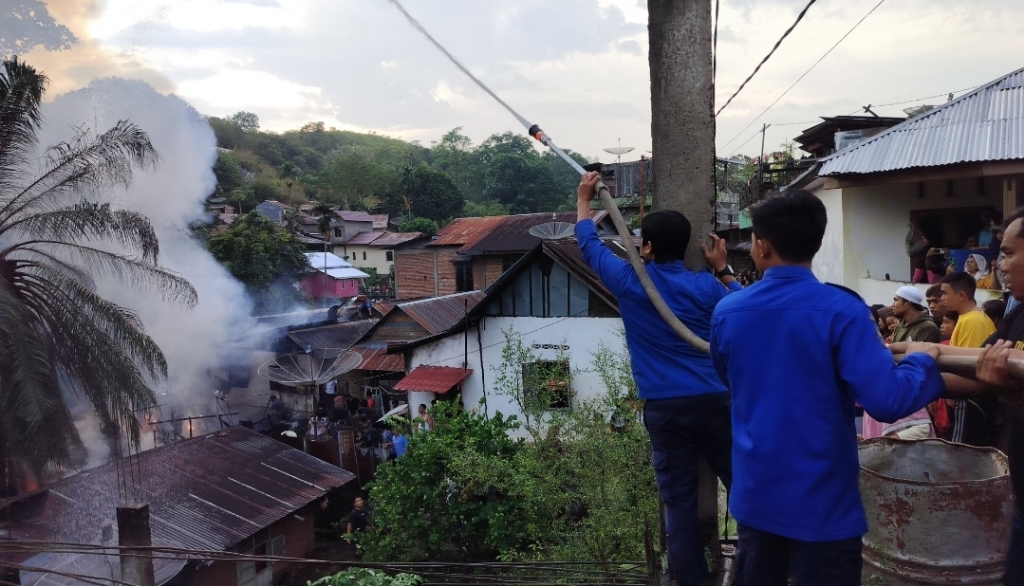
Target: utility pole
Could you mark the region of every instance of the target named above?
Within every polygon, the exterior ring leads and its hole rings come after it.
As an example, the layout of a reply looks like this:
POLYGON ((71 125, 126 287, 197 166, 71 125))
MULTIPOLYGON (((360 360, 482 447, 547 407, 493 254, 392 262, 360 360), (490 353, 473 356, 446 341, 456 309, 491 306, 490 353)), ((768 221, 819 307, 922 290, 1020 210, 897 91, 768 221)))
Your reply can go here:
MULTIPOLYGON (((651 79, 654 198, 652 206, 654 210, 670 209, 682 212, 690 221, 692 229, 685 262, 691 269, 704 266, 705 262, 700 247, 714 227, 716 195, 715 190, 715 130, 711 0, 648 0, 649 24, 649 62, 651 79)), ((708 550, 713 553, 713 575, 717 573, 720 562, 718 535, 718 481, 705 460, 701 457, 699 487, 698 522, 708 550)))

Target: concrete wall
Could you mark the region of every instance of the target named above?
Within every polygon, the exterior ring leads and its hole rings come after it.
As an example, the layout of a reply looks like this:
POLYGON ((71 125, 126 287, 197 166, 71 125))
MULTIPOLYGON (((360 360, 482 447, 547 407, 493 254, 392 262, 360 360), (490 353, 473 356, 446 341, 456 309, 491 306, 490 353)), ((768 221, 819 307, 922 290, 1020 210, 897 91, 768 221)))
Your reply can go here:
MULTIPOLYGON (((486 388, 488 416, 500 411, 504 415, 522 415, 510 397, 495 394, 494 384, 497 374, 493 369, 502 365, 502 350, 505 344, 504 329, 519 332, 525 345, 568 346, 569 365, 573 373, 572 388, 575 400, 585 399, 601 395, 606 391, 594 367, 594 353, 598 351, 602 343, 616 351, 621 348, 621 339, 618 334, 622 327, 621 318, 572 318, 487 317, 480 321, 480 344, 477 340, 477 327, 470 328, 469 335, 468 367, 474 371, 464 380, 462 393, 464 405, 468 408, 478 405, 486 388), (482 345, 483 370, 481 370, 480 345, 482 345)), ((460 333, 413 349, 407 359, 407 367, 410 371, 417 366, 424 365, 462 367, 464 358, 464 337, 460 333)), ((435 394, 410 392, 409 402, 413 411, 421 404, 430 404, 435 394)), ((555 360, 559 355, 559 350, 549 347, 532 350, 542 360, 555 360)))
POLYGON ((348 261, 356 268, 363 270, 366 268, 374 268, 380 275, 386 275, 390 273, 390 269, 393 262, 386 260, 386 250, 368 245, 357 245, 335 244, 334 249, 334 254, 338 256, 349 256, 348 261))
POLYGON ((828 222, 821 248, 816 256, 812 265, 812 270, 820 281, 842 284, 844 277, 843 271, 844 267, 843 257, 845 232, 844 228, 843 195, 842 190, 821 190, 815 193, 826 207, 828 222))
MULTIPOLYGON (((922 195, 917 183, 896 184, 842 189, 844 254, 843 263, 843 285, 855 286, 858 278, 870 278, 884 280, 887 273, 892 281, 910 281, 910 263, 905 251, 905 239, 912 210, 990 206, 998 210, 1002 210, 1002 197, 997 181, 986 181, 983 193, 976 179, 953 182, 950 196, 950 185, 945 181, 925 182, 922 195)), ((833 199, 831 195, 822 199, 833 199)))

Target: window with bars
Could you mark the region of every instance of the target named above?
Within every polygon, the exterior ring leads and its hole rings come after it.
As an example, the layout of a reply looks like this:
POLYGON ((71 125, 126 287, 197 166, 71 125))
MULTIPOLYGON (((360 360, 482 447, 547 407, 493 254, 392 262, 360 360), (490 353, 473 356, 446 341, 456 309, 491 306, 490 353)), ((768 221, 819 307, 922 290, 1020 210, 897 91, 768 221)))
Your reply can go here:
POLYGON ((539 407, 546 409, 566 409, 571 408, 571 391, 570 368, 567 360, 545 360, 522 364, 522 376, 524 397, 529 401, 537 403, 539 407))
POLYGON ((456 292, 465 292, 474 291, 473 274, 473 268, 471 262, 458 262, 454 264, 455 268, 456 286, 456 292))

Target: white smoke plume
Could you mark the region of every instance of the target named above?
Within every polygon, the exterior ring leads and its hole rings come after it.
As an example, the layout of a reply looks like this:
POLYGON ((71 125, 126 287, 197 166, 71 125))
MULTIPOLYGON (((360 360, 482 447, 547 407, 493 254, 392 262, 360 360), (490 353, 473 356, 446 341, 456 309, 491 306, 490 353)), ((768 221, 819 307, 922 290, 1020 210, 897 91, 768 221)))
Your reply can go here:
MULTIPOLYGON (((130 189, 113 189, 97 197, 117 208, 141 212, 151 219, 160 241, 160 264, 187 278, 199 293, 199 304, 191 310, 110 280, 99 281, 99 292, 107 299, 136 311, 168 360, 169 374, 167 381, 154 387, 162 408, 152 415, 164 418, 216 413, 217 405, 210 371, 240 359, 230 344, 250 327, 251 302, 241 285, 189 233, 191 223, 205 218, 204 201, 216 185, 212 167, 216 157, 216 142, 211 128, 192 107, 178 97, 161 95, 145 82, 110 78, 93 81, 88 87, 63 94, 43 107, 44 123, 40 144, 43 148, 71 139, 77 127, 102 132, 126 118, 147 132, 160 158, 156 168, 137 172, 130 189)), ((216 428, 216 418, 194 423, 197 432, 216 428)), ((152 430, 143 425, 143 437, 151 440, 152 430)))

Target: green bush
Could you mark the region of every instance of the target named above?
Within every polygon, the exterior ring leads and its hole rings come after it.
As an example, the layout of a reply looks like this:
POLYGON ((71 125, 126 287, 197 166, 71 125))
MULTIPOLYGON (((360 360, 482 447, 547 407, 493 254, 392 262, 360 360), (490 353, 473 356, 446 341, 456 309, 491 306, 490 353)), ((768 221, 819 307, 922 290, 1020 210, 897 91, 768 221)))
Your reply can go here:
POLYGON ((427 235, 435 235, 439 230, 438 224, 433 220, 423 217, 416 217, 403 222, 398 229, 399 232, 421 232, 427 235))

